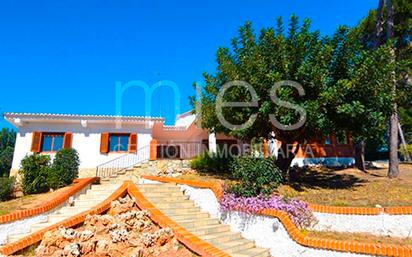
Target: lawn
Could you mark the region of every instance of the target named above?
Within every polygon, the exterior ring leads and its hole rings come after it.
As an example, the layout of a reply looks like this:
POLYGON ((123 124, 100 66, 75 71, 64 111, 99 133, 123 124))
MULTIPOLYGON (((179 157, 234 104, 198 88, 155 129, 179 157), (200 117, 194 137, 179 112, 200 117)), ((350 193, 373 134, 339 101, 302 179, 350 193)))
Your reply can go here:
MULTIPOLYGON (((352 168, 342 169, 338 170, 321 167, 312 167, 304 169, 299 169, 291 174, 291 181, 281 186, 277 189, 277 193, 289 197, 296 197, 300 199, 311 203, 318 204, 338 206, 349 206, 372 207, 378 204, 382 206, 408 206, 412 205, 412 165, 408 164, 400 164, 400 178, 390 180, 386 176, 387 169, 383 169, 369 170, 365 173, 352 168)), ((219 175, 204 173, 190 173, 192 174, 183 175, 182 179, 199 180, 207 181, 210 180, 234 180, 226 175, 219 175)))
POLYGON ((53 198, 58 194, 65 190, 67 190, 72 186, 68 186, 68 187, 61 188, 52 192, 49 192, 40 194, 28 195, 20 197, 6 201, 0 202, 0 215, 4 215, 12 212, 18 210, 23 210, 33 208, 43 203, 48 201, 53 198))

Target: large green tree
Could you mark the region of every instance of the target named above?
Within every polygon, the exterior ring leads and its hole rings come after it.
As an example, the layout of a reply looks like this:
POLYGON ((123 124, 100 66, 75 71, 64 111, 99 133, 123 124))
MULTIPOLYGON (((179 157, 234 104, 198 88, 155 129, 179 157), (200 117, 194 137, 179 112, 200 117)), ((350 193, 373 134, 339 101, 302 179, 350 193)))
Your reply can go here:
POLYGON ((411 98, 411 85, 410 76, 412 64, 412 2, 408 0, 378 0, 378 9, 370 11, 367 15, 353 31, 361 41, 364 48, 369 49, 378 47, 385 44, 392 44, 390 60, 395 64, 395 69, 391 75, 392 79, 392 86, 391 90, 392 96, 391 114, 388 120, 389 126, 390 165, 388 173, 388 177, 397 177, 399 173, 398 166, 398 155, 397 151, 398 147, 398 106, 404 106, 408 104, 411 98))
POLYGON ((0 132, 0 177, 4 176, 8 176, 11 166, 13 157, 15 141, 16 137, 16 132, 13 130, 5 128, 3 128, 0 132))
POLYGON ((391 92, 391 81, 389 76, 394 69, 394 65, 390 60, 390 46, 383 46, 375 50, 373 49, 368 50, 363 48, 358 39, 354 37, 352 31, 345 28, 341 27, 334 36, 332 40, 335 53, 336 59, 332 60, 330 69, 332 77, 331 83, 326 88, 324 94, 327 100, 330 104, 327 109, 328 117, 335 122, 336 129, 340 130, 351 131, 355 148, 355 163, 358 169, 365 170, 364 158, 365 144, 364 142, 382 137, 386 131, 386 122, 390 114, 391 104, 393 98, 391 92))
POLYGON ((192 102, 202 105, 200 114, 203 127, 234 136, 241 139, 249 140, 255 137, 265 137, 274 130, 277 138, 283 142, 280 156, 276 164, 285 172, 289 167, 294 155, 288 145, 301 144, 306 140, 321 139, 331 133, 349 129, 355 134, 372 133, 368 127, 379 123, 379 130, 386 114, 383 111, 390 100, 388 94, 388 75, 391 71, 391 63, 387 58, 389 50, 384 46, 375 51, 363 50, 348 37, 348 28, 340 27, 332 38, 321 36, 319 31, 310 31, 310 21, 306 18, 301 25, 296 16, 291 16, 287 31, 284 31, 282 20, 278 18, 276 28, 263 28, 257 36, 249 22, 239 29, 239 35, 232 40, 231 48, 222 47, 217 50, 217 70, 215 74, 204 74, 206 84, 203 88, 201 98, 192 102), (256 100, 257 104, 243 107, 222 107, 221 112, 223 117, 232 124, 242 124, 248 121, 251 117, 255 118, 254 122, 248 123, 250 126, 238 129, 228 128, 219 119, 219 108, 216 108, 219 92, 226 83, 240 80, 249 83, 257 93, 257 99, 243 86, 235 86, 228 89, 222 97, 224 102, 248 102, 256 100), (281 82, 281 87, 272 92, 273 85, 281 81, 296 81, 303 87, 304 93, 290 83, 281 82), (287 127, 274 126, 270 119, 270 114, 280 123, 287 127), (300 121, 303 117, 305 121, 302 126, 291 128, 300 121), (373 100, 378 107, 376 111, 371 107, 373 100))

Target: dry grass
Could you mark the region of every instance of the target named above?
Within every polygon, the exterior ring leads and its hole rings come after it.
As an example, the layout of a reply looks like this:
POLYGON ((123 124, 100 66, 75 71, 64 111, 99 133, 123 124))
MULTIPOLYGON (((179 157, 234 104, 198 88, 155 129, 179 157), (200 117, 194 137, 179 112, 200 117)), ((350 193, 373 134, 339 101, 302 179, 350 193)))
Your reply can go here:
POLYGON ((376 236, 371 234, 365 233, 344 233, 340 232, 318 231, 305 231, 302 231, 304 234, 312 237, 316 237, 320 238, 338 240, 345 240, 358 242, 369 243, 376 243, 393 244, 405 246, 412 246, 412 238, 402 238, 382 236, 376 236))
POLYGON ((32 208, 37 206, 49 200, 54 197, 54 195, 58 194, 63 191, 66 190, 72 186, 68 186, 68 187, 61 188, 52 192, 43 193, 39 194, 29 195, 24 196, 9 200, 8 201, 0 202, 0 215, 2 215, 10 213, 17 210, 23 210, 32 208))
MULTIPOLYGON (((352 168, 337 170, 320 167, 313 167, 305 169, 299 169, 291 174, 291 178, 289 183, 280 186, 277 191, 282 195, 289 197, 296 197, 305 201, 316 204, 339 206, 349 206, 372 207, 378 204, 382 206, 412 206, 412 164, 402 164, 400 167, 400 177, 396 179, 389 179, 386 177, 387 169, 368 170, 368 174, 352 168)), ((214 180, 234 180, 229 176, 204 173, 194 173, 182 176, 183 179, 207 181, 214 180)))
POLYGON ((296 171, 297 174, 291 174, 291 182, 278 188, 278 192, 283 195, 290 197, 297 197, 308 202, 318 204, 338 206, 353 206, 372 207, 378 204, 382 206, 408 206, 412 205, 412 165, 402 164, 400 167, 400 177, 396 179, 389 179, 386 177, 387 169, 370 170, 366 173, 351 168, 340 170, 335 170, 319 167, 296 171))

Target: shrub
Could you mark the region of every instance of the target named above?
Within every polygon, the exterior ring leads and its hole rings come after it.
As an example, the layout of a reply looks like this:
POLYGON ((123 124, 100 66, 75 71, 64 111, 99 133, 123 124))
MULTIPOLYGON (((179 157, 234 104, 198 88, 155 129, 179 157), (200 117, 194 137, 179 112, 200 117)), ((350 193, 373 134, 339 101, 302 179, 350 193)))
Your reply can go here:
POLYGON ((1 151, 0 149, 0 177, 5 176, 9 176, 9 172, 11 168, 12 160, 13 160, 14 148, 10 146, 7 146, 6 148, 1 151))
POLYGON ((35 153, 31 155, 26 156, 21 162, 21 167, 19 172, 23 175, 22 181, 23 193, 28 194, 40 193, 49 191, 49 187, 47 181, 47 177, 49 172, 50 158, 49 156, 41 155, 35 153))
POLYGON ((274 164, 274 159, 269 158, 236 157, 231 165, 232 175, 241 182, 231 185, 229 191, 238 196, 246 196, 248 197, 262 195, 270 195, 275 188, 277 188, 282 181, 282 174, 278 167, 274 164))
POLYGON ((48 178, 48 183, 51 188, 55 189, 69 185, 73 182, 73 179, 78 177, 79 162, 79 158, 78 154, 76 150, 71 148, 66 149, 62 149, 57 152, 52 165, 49 171, 48 178))
POLYGON ((211 154, 207 152, 204 153, 191 160, 190 164, 191 168, 197 170, 201 172, 227 173, 231 172, 230 171, 230 164, 233 159, 230 157, 226 156, 222 156, 219 154, 211 154))
POLYGON ((4 201, 10 199, 12 195, 14 182, 14 177, 0 177, 0 201, 4 201))
POLYGON ((234 194, 226 193, 220 200, 220 209, 223 211, 243 211, 247 213, 254 214, 261 210, 266 209, 272 209, 279 210, 287 212, 290 217, 297 227, 302 228, 308 228, 317 221, 313 214, 309 208, 307 203, 297 199, 289 199, 283 198, 279 196, 273 195, 269 197, 260 196, 254 197, 247 197, 237 196, 234 194))

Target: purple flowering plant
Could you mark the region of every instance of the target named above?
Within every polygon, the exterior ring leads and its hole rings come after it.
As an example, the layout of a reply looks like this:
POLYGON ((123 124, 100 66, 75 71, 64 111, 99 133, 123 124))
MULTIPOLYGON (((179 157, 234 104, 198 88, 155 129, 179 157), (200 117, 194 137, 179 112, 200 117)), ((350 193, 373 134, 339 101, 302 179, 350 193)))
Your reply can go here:
POLYGON ((257 213, 259 211, 265 209, 273 209, 283 211, 287 213, 296 226, 302 229, 307 228, 314 224, 316 220, 307 203, 303 201, 293 198, 285 198, 277 195, 265 196, 261 195, 253 197, 237 196, 232 193, 225 193, 220 201, 220 207, 221 211, 225 212, 230 211, 242 211, 251 214, 257 213))

